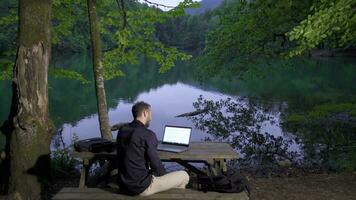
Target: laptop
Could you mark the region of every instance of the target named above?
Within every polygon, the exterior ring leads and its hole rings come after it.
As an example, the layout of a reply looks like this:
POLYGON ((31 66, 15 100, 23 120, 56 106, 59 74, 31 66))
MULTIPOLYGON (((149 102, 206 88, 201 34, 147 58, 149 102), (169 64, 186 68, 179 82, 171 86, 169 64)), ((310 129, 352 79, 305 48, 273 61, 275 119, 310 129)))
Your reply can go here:
POLYGON ((192 128, 190 127, 174 126, 170 125, 166 125, 164 131, 162 143, 159 143, 157 149, 161 151, 165 151, 179 153, 188 150, 192 128))

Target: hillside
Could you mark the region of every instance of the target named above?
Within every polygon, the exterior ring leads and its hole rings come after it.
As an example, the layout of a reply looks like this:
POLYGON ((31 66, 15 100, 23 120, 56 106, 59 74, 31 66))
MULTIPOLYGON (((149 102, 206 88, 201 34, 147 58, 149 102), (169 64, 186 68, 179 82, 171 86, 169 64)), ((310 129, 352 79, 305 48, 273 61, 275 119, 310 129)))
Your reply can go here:
POLYGON ((192 15, 198 15, 203 13, 207 11, 208 10, 212 10, 219 6, 224 0, 202 0, 200 3, 200 7, 198 8, 192 8, 186 9, 186 13, 192 15))

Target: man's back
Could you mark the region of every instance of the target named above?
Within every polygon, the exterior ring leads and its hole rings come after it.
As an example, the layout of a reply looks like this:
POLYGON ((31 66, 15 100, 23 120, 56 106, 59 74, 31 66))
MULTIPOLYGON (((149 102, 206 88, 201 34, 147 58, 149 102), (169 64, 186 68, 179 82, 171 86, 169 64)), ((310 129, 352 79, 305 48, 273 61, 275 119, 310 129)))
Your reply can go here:
POLYGON ((128 125, 120 128, 117 138, 117 149, 119 173, 118 181, 120 188, 130 194, 138 194, 144 191, 150 184, 152 179, 152 175, 161 176, 166 173, 158 155, 156 149, 158 142, 155 134, 144 126, 140 121, 135 120, 128 125))

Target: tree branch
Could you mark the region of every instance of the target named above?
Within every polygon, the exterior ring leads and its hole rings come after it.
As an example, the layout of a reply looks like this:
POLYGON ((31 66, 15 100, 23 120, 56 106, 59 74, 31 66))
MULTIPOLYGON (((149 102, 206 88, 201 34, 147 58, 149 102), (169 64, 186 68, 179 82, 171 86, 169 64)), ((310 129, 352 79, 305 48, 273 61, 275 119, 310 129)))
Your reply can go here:
POLYGON ((127 14, 125 9, 124 0, 116 0, 118 6, 121 10, 123 13, 123 29, 125 29, 127 25, 127 14))
POLYGON ((167 8, 175 8, 175 6, 170 6, 162 4, 156 3, 146 0, 141 0, 147 3, 152 5, 159 6, 167 8))

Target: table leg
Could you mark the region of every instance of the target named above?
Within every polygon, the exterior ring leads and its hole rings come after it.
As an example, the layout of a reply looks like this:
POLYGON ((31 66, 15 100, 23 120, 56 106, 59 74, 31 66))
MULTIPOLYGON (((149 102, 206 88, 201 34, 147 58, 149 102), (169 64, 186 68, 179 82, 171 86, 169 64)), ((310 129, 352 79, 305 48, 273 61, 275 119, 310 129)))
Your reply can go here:
POLYGON ((211 171, 213 175, 217 175, 221 173, 225 173, 227 170, 226 160, 224 159, 213 159, 212 161, 208 161, 208 164, 211 165, 211 171))
POLYGON ((81 175, 79 184, 79 188, 83 188, 87 187, 86 185, 89 174, 88 175, 89 171, 89 159, 84 159, 83 162, 83 167, 81 171, 81 175))
POLYGON ((209 170, 211 175, 216 176, 214 175, 218 175, 217 169, 215 165, 215 159, 211 159, 213 160, 206 160, 209 170))
POLYGON ((228 170, 227 169, 226 159, 214 159, 214 168, 224 173, 228 170))

